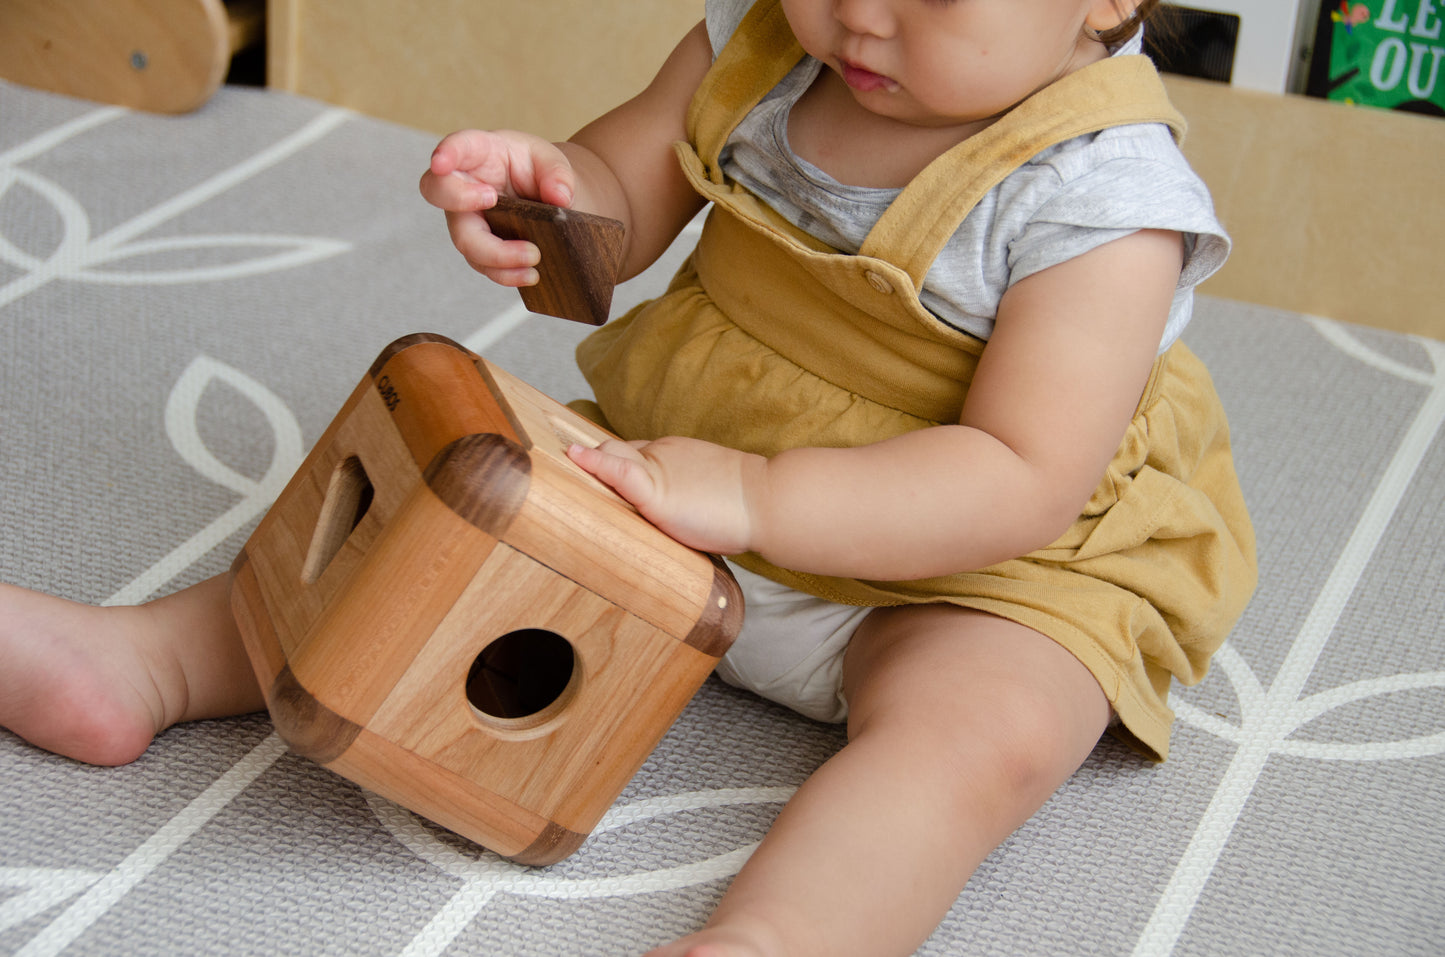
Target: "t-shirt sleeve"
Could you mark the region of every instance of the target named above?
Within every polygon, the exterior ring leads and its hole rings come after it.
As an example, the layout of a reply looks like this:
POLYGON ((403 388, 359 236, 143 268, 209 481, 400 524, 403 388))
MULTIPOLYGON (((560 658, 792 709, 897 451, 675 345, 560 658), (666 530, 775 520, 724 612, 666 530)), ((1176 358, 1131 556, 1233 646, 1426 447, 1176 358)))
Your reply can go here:
POLYGON ((1182 332, 1191 317, 1193 288, 1221 267, 1230 251, 1230 239, 1215 215, 1208 190, 1178 150, 1166 126, 1140 123, 1079 137, 1041 152, 990 191, 970 214, 931 269, 922 294, 924 304, 943 321, 985 340, 991 336, 1000 298, 1013 283, 1142 229, 1163 229, 1181 233, 1185 259, 1160 348, 1167 348, 1182 332))
POLYGON ((715 57, 721 51, 736 30, 755 0, 706 0, 705 7, 706 26, 715 57))
POLYGON ((1015 197, 1021 203, 1038 202, 1027 223, 1010 244, 1008 258, 1010 283, 1083 254, 1105 243, 1141 229, 1177 230, 1184 238, 1185 260, 1178 285, 1181 291, 1192 288, 1222 267, 1231 244, 1215 214, 1207 187, 1177 153, 1164 152, 1159 156, 1142 156, 1130 149, 1119 149, 1120 155, 1092 164, 1075 175, 1067 162, 1057 169, 1055 177, 1036 177, 1032 196, 1015 197))

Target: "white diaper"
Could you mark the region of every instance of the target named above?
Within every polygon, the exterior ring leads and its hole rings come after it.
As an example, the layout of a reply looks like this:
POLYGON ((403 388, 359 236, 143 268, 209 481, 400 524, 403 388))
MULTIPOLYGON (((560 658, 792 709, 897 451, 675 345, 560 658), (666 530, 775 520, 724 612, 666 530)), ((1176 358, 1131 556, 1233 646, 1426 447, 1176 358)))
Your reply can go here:
POLYGON ((745 614, 740 633, 715 670, 724 681, 781 704, 815 720, 837 723, 846 720, 847 704, 842 691, 843 656, 852 635, 872 609, 829 602, 784 586, 730 563, 745 598, 745 614))

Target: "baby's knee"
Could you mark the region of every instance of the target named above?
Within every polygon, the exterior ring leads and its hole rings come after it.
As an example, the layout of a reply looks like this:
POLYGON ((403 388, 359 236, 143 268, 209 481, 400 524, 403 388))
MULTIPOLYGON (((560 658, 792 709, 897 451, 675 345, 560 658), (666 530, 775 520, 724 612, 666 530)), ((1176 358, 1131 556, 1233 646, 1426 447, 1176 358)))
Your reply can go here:
POLYGON ((1046 796, 1083 761, 1103 730, 1103 724, 1095 731, 1082 727, 1077 708, 1028 679, 994 678, 985 685, 959 688, 960 700, 951 708, 921 706, 899 713, 895 729, 913 738, 913 746, 935 755, 940 766, 949 769, 960 788, 974 791, 985 785, 997 794, 1046 796))
POLYGON ((984 733, 991 748, 996 771, 1013 789, 1028 792, 1036 790, 1047 783, 1050 790, 1056 785, 1060 768, 1067 764, 1070 771, 1082 760, 1077 743, 1077 715, 1066 704, 1036 685, 1020 683, 1013 688, 1000 688, 993 707, 994 719, 985 726, 984 733))
POLYGON ((870 616, 849 650, 850 733, 855 736, 886 728, 895 741, 919 752, 931 751, 944 760, 1017 789, 1034 790, 1044 781, 1056 782, 1083 761, 1102 733, 1110 715, 1109 703, 1092 675, 1069 651, 1040 633, 995 616, 949 606, 918 606, 870 616))

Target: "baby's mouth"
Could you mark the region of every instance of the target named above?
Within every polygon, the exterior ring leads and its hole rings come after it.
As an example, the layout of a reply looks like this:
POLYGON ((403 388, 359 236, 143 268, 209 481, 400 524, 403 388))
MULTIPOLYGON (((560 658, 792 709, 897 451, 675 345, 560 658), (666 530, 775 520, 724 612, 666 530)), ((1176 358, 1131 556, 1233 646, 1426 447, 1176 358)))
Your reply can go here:
POLYGON ((886 91, 893 92, 899 88, 897 82, 884 75, 876 73, 863 67, 844 60, 839 60, 843 78, 849 87, 860 92, 886 91))

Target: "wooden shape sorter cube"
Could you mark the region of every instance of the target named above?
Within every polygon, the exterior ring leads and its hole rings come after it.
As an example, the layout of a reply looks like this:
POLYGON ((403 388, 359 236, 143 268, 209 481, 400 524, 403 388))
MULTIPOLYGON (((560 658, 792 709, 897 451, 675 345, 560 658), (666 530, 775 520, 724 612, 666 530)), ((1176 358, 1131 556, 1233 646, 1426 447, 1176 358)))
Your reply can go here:
POLYGON ((257 529, 233 566, 231 606, 278 731, 292 748, 354 781, 504 856, 528 865, 554 862, 578 848, 729 646, 742 620, 741 594, 722 562, 671 540, 564 455, 568 443, 597 444, 606 432, 448 339, 421 334, 399 340, 382 353, 257 529))

